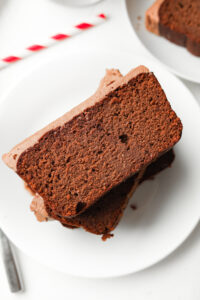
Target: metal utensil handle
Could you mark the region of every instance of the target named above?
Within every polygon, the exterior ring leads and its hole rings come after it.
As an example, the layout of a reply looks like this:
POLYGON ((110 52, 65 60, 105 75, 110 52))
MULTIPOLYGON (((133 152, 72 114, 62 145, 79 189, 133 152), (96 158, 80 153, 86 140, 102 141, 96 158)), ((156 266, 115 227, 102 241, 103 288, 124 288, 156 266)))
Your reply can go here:
POLYGON ((3 260, 5 267, 9 284, 11 292, 17 292, 21 290, 22 289, 21 286, 20 279, 17 270, 11 247, 8 239, 5 235, 1 229, 0 230, 0 234, 2 246, 3 254, 3 260))

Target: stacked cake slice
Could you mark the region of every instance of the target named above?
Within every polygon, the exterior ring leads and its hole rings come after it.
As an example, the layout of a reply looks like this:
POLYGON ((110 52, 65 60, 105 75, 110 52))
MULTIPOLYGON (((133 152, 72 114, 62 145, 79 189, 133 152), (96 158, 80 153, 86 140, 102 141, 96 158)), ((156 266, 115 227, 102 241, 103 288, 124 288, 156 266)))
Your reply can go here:
MULTIPOLYGON (((119 222, 128 203, 129 198, 131 197, 136 187, 136 176, 132 176, 132 177, 128 179, 115 188, 114 188, 104 196, 100 199, 93 205, 80 215, 70 218, 65 218, 54 214, 54 218, 60 221, 64 226, 72 228, 76 228, 81 227, 90 232, 96 234, 106 234, 114 230, 119 222)), ((147 168, 139 183, 141 183, 145 180, 151 178, 159 172, 171 165, 174 159, 174 154, 172 149, 159 158, 147 168)), ((48 219, 48 215, 45 209, 43 199, 38 195, 36 195, 33 200, 31 204, 31 209, 35 214, 39 221, 44 221, 48 219)))
POLYGON ((176 44, 187 48, 188 51, 194 55, 200 56, 200 0, 156 0, 150 8, 146 12, 145 21, 147 30, 153 33, 161 36, 176 44))
POLYGON ((171 164, 174 158, 172 148, 180 139, 182 131, 182 123, 170 106, 165 94, 155 76, 147 68, 140 66, 123 76, 116 70, 110 70, 102 80, 96 93, 91 97, 58 119, 16 146, 8 153, 3 156, 3 160, 10 167, 24 180, 35 196, 31 208, 40 220, 51 218, 58 220, 67 227, 82 227, 88 231, 97 234, 106 234, 113 230, 119 221, 130 197, 140 182, 154 175, 171 164))

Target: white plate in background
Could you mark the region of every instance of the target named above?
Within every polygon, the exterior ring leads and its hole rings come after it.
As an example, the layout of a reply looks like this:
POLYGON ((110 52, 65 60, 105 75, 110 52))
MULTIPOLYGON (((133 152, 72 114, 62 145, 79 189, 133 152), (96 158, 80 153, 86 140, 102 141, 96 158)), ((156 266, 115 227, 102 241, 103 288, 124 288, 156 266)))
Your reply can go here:
POLYGON ((0 107, 0 128, 1 154, 8 151, 17 143, 84 100, 94 92, 105 72, 105 68, 119 68, 123 74, 127 73, 130 69, 142 64, 154 71, 173 107, 182 120, 184 128, 182 138, 175 148, 176 158, 173 166, 157 176, 154 181, 147 182, 139 187, 130 202, 137 203, 139 208, 135 211, 128 207, 122 220, 114 232, 114 237, 104 242, 97 236, 88 233, 80 229, 71 230, 63 227, 57 222, 38 223, 29 208, 31 197, 24 188, 21 179, 1 161, 0 166, 0 225, 12 241, 23 251, 35 259, 53 268, 69 274, 88 277, 107 277, 123 275, 141 270, 154 264, 168 255, 178 247, 191 232, 199 220, 200 204, 199 198, 200 194, 199 176, 200 162, 200 141, 199 137, 200 119, 200 111, 198 105, 189 91, 177 78, 151 61, 129 53, 83 52, 69 53, 63 57, 58 57, 42 65, 38 66, 23 78, 19 80, 6 96, 0 107))
POLYGON ((185 79, 195 82, 200 83, 200 57, 195 56, 188 52, 186 48, 177 45, 173 43, 162 37, 156 35, 146 30, 145 25, 145 13, 148 8, 156 1, 154 0, 125 0, 127 12, 130 22, 135 34, 140 41, 145 47, 153 57, 157 59, 171 71, 177 75, 185 79))

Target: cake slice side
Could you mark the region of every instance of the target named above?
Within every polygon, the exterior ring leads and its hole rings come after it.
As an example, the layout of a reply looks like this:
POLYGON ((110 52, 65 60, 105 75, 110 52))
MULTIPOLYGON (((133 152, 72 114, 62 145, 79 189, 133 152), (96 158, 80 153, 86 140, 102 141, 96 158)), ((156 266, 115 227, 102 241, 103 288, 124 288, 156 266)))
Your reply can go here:
POLYGON ((137 178, 133 176, 117 187, 111 190, 110 192, 82 214, 76 217, 72 218, 64 218, 60 219, 57 215, 56 218, 58 220, 64 225, 76 227, 81 227, 87 231, 91 233, 98 234, 105 234, 110 232, 114 230, 120 221, 127 206, 129 200, 132 196, 138 186, 138 184, 143 182, 146 180, 151 179, 166 168, 170 167, 174 160, 174 153, 172 149, 159 158, 144 170, 140 174, 137 178))
POLYGON ((160 35, 159 26, 160 19, 159 16, 159 12, 161 4, 166 0, 158 0, 154 2, 150 8, 146 11, 145 16, 145 23, 147 30, 148 30, 153 33, 157 35, 160 35))
MULTIPOLYGON (((121 184, 117 187, 113 189, 106 195, 100 199, 91 207, 83 213, 78 216, 71 218, 66 218, 59 216, 55 214, 54 218, 59 221, 65 226, 71 228, 76 228, 81 227, 87 231, 91 233, 98 234, 105 234, 110 232, 114 230, 121 219, 128 202, 136 188, 139 182, 141 183, 146 180, 151 178, 157 174, 171 165, 174 159, 174 154, 173 150, 166 153, 149 166, 146 168, 145 172, 141 172, 139 177, 134 176, 130 178, 125 182, 121 184)), ((45 211, 44 202, 42 198, 37 195, 33 200, 31 204, 31 209, 35 214, 39 222, 40 221, 47 221, 47 212, 45 211)))
POLYGON ((178 45, 186 47, 188 51, 192 53, 193 55, 200 56, 200 22, 199 24, 200 16, 200 4, 199 0, 157 0, 146 12, 145 20, 146 28, 151 32, 155 34, 160 35, 164 37, 170 41, 178 45))
POLYGON ((108 70, 107 69, 106 74, 101 81, 99 86, 96 92, 90 97, 60 117, 32 135, 21 142, 14 147, 7 153, 5 153, 2 157, 5 164, 12 169, 17 172, 17 165, 20 155, 39 142, 40 140, 45 134, 63 126, 85 111, 87 109, 93 106, 102 100, 108 94, 116 89, 121 85, 125 84, 132 78, 136 76, 141 73, 146 73, 150 71, 144 66, 140 66, 130 71, 127 75, 123 77, 119 71, 114 69, 108 70))

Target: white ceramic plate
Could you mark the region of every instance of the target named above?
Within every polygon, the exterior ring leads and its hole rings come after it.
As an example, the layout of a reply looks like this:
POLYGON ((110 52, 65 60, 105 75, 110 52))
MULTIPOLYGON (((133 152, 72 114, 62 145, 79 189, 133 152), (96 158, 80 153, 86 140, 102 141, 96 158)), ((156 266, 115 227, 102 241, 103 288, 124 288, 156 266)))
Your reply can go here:
POLYGON ((155 35, 146 30, 145 25, 145 14, 146 10, 150 7, 155 0, 126 0, 126 5, 128 16, 135 34, 148 51, 171 71, 181 77, 192 81, 200 83, 200 57, 197 57, 191 54, 183 47, 178 46, 161 37, 155 35))
POLYGON ((38 223, 29 209, 31 197, 24 189, 22 181, 15 173, 0 162, 0 225, 14 243, 27 254, 45 264, 54 268, 70 274, 91 277, 106 277, 123 275, 143 269, 161 260, 179 246, 191 232, 198 221, 200 209, 200 189, 199 180, 200 158, 199 154, 200 146, 199 134, 200 122, 200 114, 198 105, 186 87, 175 77, 152 62, 131 54, 99 53, 87 53, 81 52, 54 59, 48 63, 37 67, 14 86, 7 95, 0 107, 0 131, 1 153, 8 151, 17 143, 73 107, 92 94, 103 76, 106 68, 119 68, 124 74, 134 67, 143 64, 153 70, 164 88, 173 107, 181 118, 184 125, 183 137, 176 147, 176 159, 173 167, 160 174, 154 181, 150 181, 140 186, 130 203, 138 203, 138 210, 134 211, 128 206, 122 221, 114 232, 114 237, 104 242, 97 236, 87 233, 80 229, 72 230, 63 227, 57 222, 38 223))

